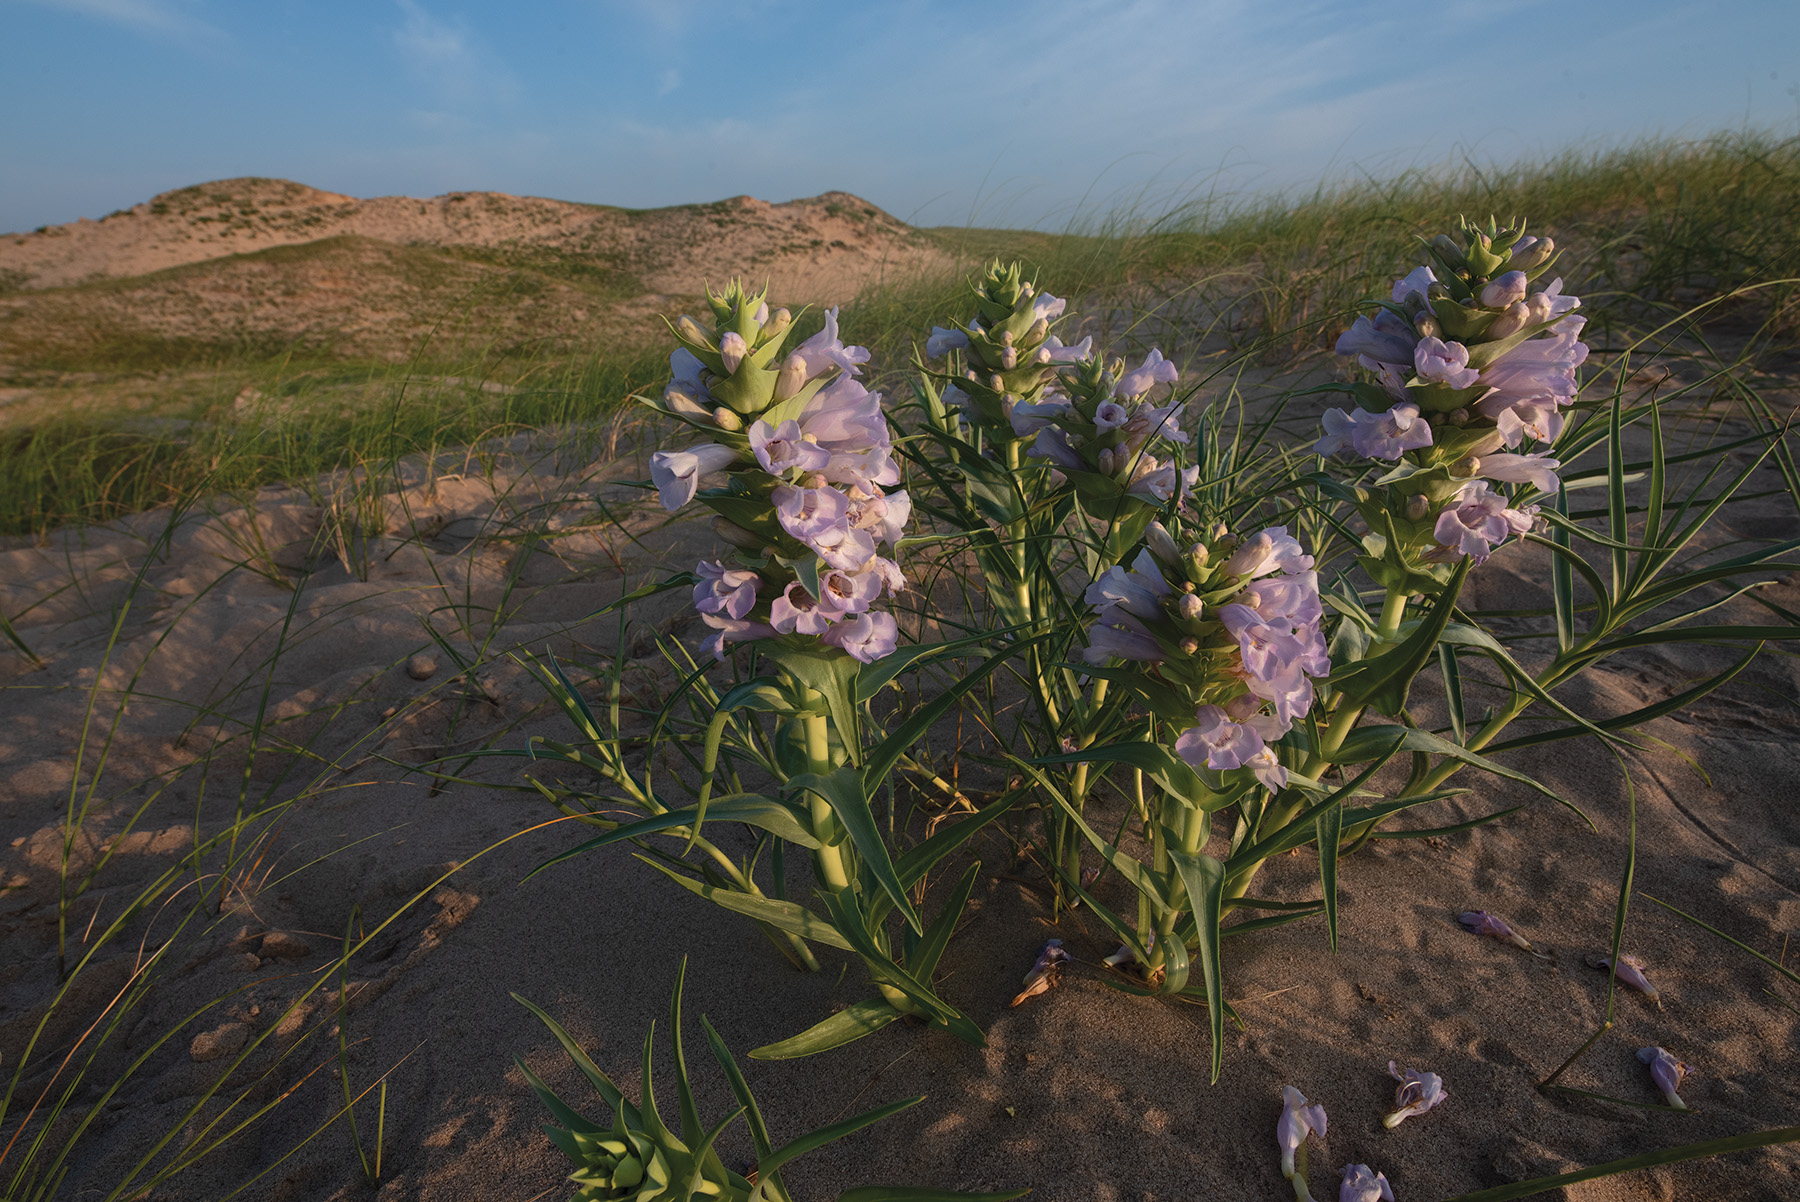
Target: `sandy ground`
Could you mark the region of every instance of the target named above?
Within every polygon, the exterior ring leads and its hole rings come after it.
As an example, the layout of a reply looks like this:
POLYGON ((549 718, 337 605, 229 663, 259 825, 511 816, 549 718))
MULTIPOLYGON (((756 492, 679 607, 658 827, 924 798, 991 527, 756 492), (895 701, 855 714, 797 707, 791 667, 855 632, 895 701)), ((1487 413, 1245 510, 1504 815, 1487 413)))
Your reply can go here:
MULTIPOLYGON (((580 836, 565 823, 483 850, 555 814, 539 800, 492 786, 521 779, 516 762, 483 761, 442 791, 403 766, 483 745, 568 733, 508 651, 551 649, 581 666, 610 652, 615 626, 586 615, 662 564, 686 567, 711 541, 703 526, 632 513, 633 450, 567 441, 550 450, 522 442, 411 474, 363 523, 386 534, 333 540, 318 533, 353 506, 347 482, 286 489, 0 547, 0 603, 46 666, 0 652, 0 1064, 10 1076, 53 991, 62 818, 98 774, 93 813, 71 852, 75 879, 95 868, 68 919, 77 957, 144 883, 237 809, 275 805, 221 915, 176 931, 182 903, 136 918, 83 969, 28 1064, 12 1114, 47 1092, 57 1064, 127 981, 144 950, 175 940, 164 976, 98 1058, 70 1104, 91 1122, 59 1197, 102 1198, 172 1127, 194 1136, 224 1108, 217 1100, 186 1116, 239 1047, 265 1035, 224 1093, 260 1106, 306 1078, 254 1128, 153 1193, 158 1199, 217 1199, 268 1169, 241 1197, 279 1199, 526 1199, 563 1196, 567 1165, 539 1130, 545 1115, 510 1060, 517 1053, 572 1098, 591 1098, 542 1026, 507 995, 519 991, 558 1015, 602 1067, 635 1093, 641 1041, 687 955, 690 1050, 704 1112, 721 1114, 728 1092, 706 1060, 695 1015, 706 1013, 740 1055, 866 995, 860 966, 801 975, 752 931, 615 850, 521 878, 580 836), (389 1072, 382 1186, 366 1186, 344 1123, 304 1142, 343 1102, 336 1071, 337 980, 320 983, 357 911, 364 929, 399 915, 349 968, 342 1013, 356 1089, 389 1072), (464 673, 424 633, 425 620, 474 667, 464 673), (99 1090, 144 1054, 144 1066, 110 1099, 99 1090), (262 713, 269 732, 253 751, 242 734, 262 713), (406 670, 421 652, 438 664, 425 681, 406 670)), ((1287 1199, 1272 1139, 1282 1085, 1293 1084, 1330 1111, 1330 1137, 1312 1142, 1313 1193, 1335 1198, 1337 1169, 1353 1160, 1381 1168, 1408 1202, 1796 1121, 1800 991, 1748 956, 1640 899, 1627 934, 1666 998, 1663 1010, 1622 993, 1615 1028, 1564 1079, 1574 1087, 1656 1102, 1634 1050, 1662 1043, 1696 1069, 1684 1089, 1693 1116, 1546 1098, 1532 1088, 1601 1022, 1606 976, 1583 963, 1606 946, 1625 853, 1629 773, 1639 825, 1637 888, 1690 910, 1772 957, 1800 925, 1800 829, 1795 660, 1768 653, 1724 693, 1648 728, 1657 741, 1617 759, 1589 741, 1552 744, 1510 759, 1586 809, 1597 831, 1544 799, 1495 779, 1471 778, 1472 794, 1419 812, 1418 826, 1440 826, 1523 802, 1522 812, 1471 833, 1373 844, 1343 866, 1343 941, 1333 956, 1320 920, 1230 940, 1226 993, 1246 1027, 1229 1031, 1223 1080, 1210 1086, 1204 1010, 1130 997, 1106 985, 1104 932, 1078 914, 1059 923, 999 829, 975 841, 984 871, 938 983, 989 1035, 986 1049, 903 1024, 820 1059, 745 1065, 777 1141, 882 1102, 924 1093, 923 1105, 801 1162, 789 1179, 802 1200, 882 1180, 967 1188, 1033 1187, 1043 1200, 1287 1199), (1442 1074, 1450 1101, 1390 1132, 1388 1060, 1442 1074), (1077 959, 1061 989, 1015 1010, 1006 1006, 1044 937, 1062 936, 1077 959), (1452 914, 1468 906, 1501 912, 1551 956, 1547 962, 1461 931, 1452 914)), ((1786 1147, 1578 1185, 1560 1196, 1584 1201, 1800 1198, 1800 1152, 1786 1147)), ((1677 647, 1618 657, 1570 693, 1583 709, 1614 714, 1681 690, 1729 653, 1677 647)), ((1545 565, 1515 548, 1473 577, 1479 604, 1543 604, 1545 565)), ((628 684, 646 700, 669 686, 645 631, 655 627, 697 644, 675 598, 643 606, 628 684)), ((1301 852, 1269 867, 1264 896, 1315 897, 1317 860, 1301 852)), ((1792 509, 1776 498, 1732 520, 1745 537, 1792 534, 1792 509)), ((741 1126, 723 1144, 728 1160, 749 1159, 741 1126)), ((1129 889, 1109 879, 1100 897, 1124 909, 1129 889)), ((1765 595, 1800 609, 1791 578, 1765 595)), ((372 1099, 357 1112, 371 1148, 372 1099)))

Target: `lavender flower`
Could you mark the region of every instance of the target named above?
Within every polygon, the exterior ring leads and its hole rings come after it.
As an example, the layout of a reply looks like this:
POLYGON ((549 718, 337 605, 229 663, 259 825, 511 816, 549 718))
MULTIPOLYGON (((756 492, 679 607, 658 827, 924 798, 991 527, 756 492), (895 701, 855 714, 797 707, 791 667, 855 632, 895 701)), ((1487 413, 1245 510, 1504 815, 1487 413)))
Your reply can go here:
POLYGON ((1395 1061, 1389 1061, 1389 1075, 1401 1083, 1396 1091, 1395 1102, 1397 1109, 1382 1118, 1384 1126, 1391 1129, 1397 1126, 1407 1118, 1426 1112, 1448 1097, 1441 1078, 1435 1073, 1398 1069, 1395 1061))
POLYGON ((1486 561, 1492 549, 1512 535, 1526 533, 1534 525, 1537 508, 1531 505, 1520 510, 1510 509, 1506 496, 1492 492, 1485 480, 1473 480, 1463 485, 1454 498, 1454 503, 1440 513, 1433 531, 1438 544, 1471 557, 1477 565, 1486 561))
POLYGON ((766 421, 759 420, 750 427, 749 436, 751 449, 761 467, 771 475, 782 476, 794 468, 804 472, 820 472, 831 462, 831 453, 813 441, 804 440, 798 420, 789 419, 772 428, 766 421))
POLYGON ((1359 316, 1348 331, 1341 335, 1335 346, 1336 353, 1343 355, 1355 354, 1382 363, 1412 365, 1419 337, 1405 320, 1386 309, 1381 309, 1373 317, 1359 316))
POLYGON ((1035 996, 1045 993, 1059 984, 1065 965, 1070 962, 1070 956, 1064 949, 1061 940, 1052 938, 1046 941, 1032 967, 1024 977, 1022 991, 1013 998, 1009 1005, 1015 1007, 1035 996))
POLYGON ((1339 1194, 1339 1202, 1396 1202, 1390 1184, 1383 1174, 1374 1172, 1366 1164, 1350 1164, 1345 1166, 1339 1194))
POLYGON ((1641 1047, 1636 1054, 1639 1061, 1647 1066, 1653 1081, 1671 1107, 1680 1110, 1690 1109, 1678 1095, 1678 1089, 1690 1068, 1661 1046, 1641 1047))
POLYGON ((1543 453, 1525 454, 1494 453, 1479 456, 1474 463, 1474 471, 1483 477, 1505 483, 1528 483, 1541 492, 1554 493, 1560 484, 1557 470, 1561 465, 1558 460, 1543 453))
POLYGON ((651 458, 652 479, 658 489, 661 502, 667 510, 674 511, 691 501, 697 493, 701 477, 723 469, 741 458, 734 448, 713 443, 704 443, 679 451, 654 453, 651 458))
POLYGON ((1276 1137, 1281 1156, 1281 1167, 1284 1177, 1292 1180, 1296 1174, 1296 1154, 1309 1135, 1316 1132, 1322 1137, 1327 1133, 1327 1115, 1322 1105, 1309 1103, 1299 1090, 1291 1086, 1283 1086, 1283 1109, 1277 1124, 1276 1137))
POLYGON ((1462 912, 1458 916, 1458 921, 1467 930, 1478 935, 1504 940, 1540 958, 1550 958, 1536 951, 1526 939, 1511 928, 1505 920, 1484 910, 1462 912))
MULTIPOLYGON (((1645 975, 1643 961, 1635 955, 1625 954, 1620 956, 1615 975, 1618 980, 1644 994, 1659 1010, 1663 1008, 1660 993, 1645 975)), ((1612 963, 1607 957, 1598 957, 1589 961, 1595 968, 1612 969, 1612 963)))
POLYGON ((1165 360, 1158 349, 1152 348, 1141 365, 1121 376, 1114 390, 1114 397, 1138 398, 1149 392, 1156 383, 1174 383, 1180 375, 1174 364, 1165 360))
POLYGON ((836 624, 824 634, 823 641, 841 649, 862 663, 872 663, 892 653, 897 647, 897 624, 891 613, 871 612, 857 615, 836 624))
POLYGON ((693 590, 693 601, 697 610, 703 614, 724 614, 733 619, 742 619, 754 604, 760 581, 758 573, 751 570, 726 568, 722 563, 703 561, 695 568, 701 578, 693 590))
POLYGON ((1314 562, 1295 538, 1288 534, 1286 525, 1266 528, 1240 545, 1219 569, 1226 576, 1256 578, 1276 572, 1294 573, 1311 570, 1314 562))
POLYGON ((766 623, 736 619, 725 615, 713 613, 702 613, 702 620, 716 632, 702 642, 702 649, 721 661, 725 658, 727 646, 731 643, 773 637, 777 632, 766 623))

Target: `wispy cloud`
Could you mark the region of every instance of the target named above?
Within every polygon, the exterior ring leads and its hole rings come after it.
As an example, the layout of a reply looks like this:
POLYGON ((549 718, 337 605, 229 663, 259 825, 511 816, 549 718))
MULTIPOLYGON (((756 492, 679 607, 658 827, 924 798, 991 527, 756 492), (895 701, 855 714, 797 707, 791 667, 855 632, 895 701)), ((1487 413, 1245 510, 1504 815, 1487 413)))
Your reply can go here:
POLYGON ((507 69, 484 50, 466 24, 459 19, 442 21, 416 0, 396 0, 404 21, 392 32, 393 44, 407 68, 436 91, 445 102, 463 108, 512 97, 517 91, 517 83, 507 69))
POLYGON ((669 95, 680 85, 681 79, 680 72, 671 67, 661 71, 658 77, 656 93, 659 98, 669 95))
POLYGON ((102 20, 136 32, 200 46, 221 46, 230 40, 222 30, 184 10, 185 6, 163 0, 25 0, 41 6, 102 20))

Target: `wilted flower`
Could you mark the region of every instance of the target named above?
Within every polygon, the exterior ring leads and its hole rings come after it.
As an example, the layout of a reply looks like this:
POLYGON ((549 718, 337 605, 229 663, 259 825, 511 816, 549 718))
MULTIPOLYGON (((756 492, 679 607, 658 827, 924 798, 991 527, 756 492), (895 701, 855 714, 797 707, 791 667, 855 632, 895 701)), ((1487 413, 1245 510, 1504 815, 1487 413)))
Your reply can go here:
POLYGON ((1391 1187, 1384 1174, 1374 1172, 1366 1164, 1350 1164, 1345 1166, 1339 1194, 1339 1202, 1396 1202, 1391 1187))
POLYGON ((1652 1080, 1663 1095, 1668 1105, 1676 1109, 1685 1110, 1690 1109, 1678 1095, 1678 1090, 1686 1074, 1692 1070, 1660 1045, 1640 1048, 1637 1053, 1637 1059, 1648 1067, 1652 1080))
POLYGON ((1389 1075, 1401 1083, 1395 1093, 1396 1110, 1383 1117, 1384 1126, 1391 1129, 1397 1126, 1407 1118, 1424 1113, 1448 1097, 1441 1078, 1436 1073, 1397 1069, 1397 1062, 1389 1061, 1389 1075))
POLYGON ((1024 988, 1008 1005, 1016 1007, 1032 997, 1047 992, 1059 984, 1064 967, 1070 961, 1070 957, 1063 947, 1061 940, 1052 938, 1046 941, 1034 963, 1023 979, 1024 988))
POLYGON ((1458 921, 1466 929, 1473 933, 1506 941, 1540 958, 1550 958, 1536 951, 1526 939, 1511 928, 1506 920, 1482 910, 1462 912, 1458 916, 1458 921))
POLYGON ((1291 1180, 1296 1174, 1296 1153, 1309 1135, 1315 1132, 1323 1137, 1327 1130, 1327 1116, 1322 1104, 1310 1104, 1299 1090, 1291 1086, 1285 1086, 1282 1091, 1283 1109, 1277 1124, 1276 1137, 1281 1156, 1281 1168, 1284 1176, 1291 1180))
MULTIPOLYGON (((1643 993, 1659 1010, 1663 1008, 1659 992, 1650 982, 1644 972, 1644 962, 1638 957, 1631 954, 1620 955, 1615 975, 1618 980, 1643 993)), ((1612 969, 1612 963, 1607 957, 1598 957, 1589 961, 1593 966, 1602 969, 1612 969)))

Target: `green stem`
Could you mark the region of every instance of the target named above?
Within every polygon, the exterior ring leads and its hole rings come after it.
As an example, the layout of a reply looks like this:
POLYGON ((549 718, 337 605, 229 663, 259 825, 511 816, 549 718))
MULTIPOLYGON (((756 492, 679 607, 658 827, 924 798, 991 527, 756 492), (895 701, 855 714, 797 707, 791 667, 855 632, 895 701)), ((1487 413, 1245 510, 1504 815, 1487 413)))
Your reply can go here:
POLYGON ((1376 638, 1382 642, 1392 642, 1403 621, 1408 597, 1408 593, 1391 589, 1387 592, 1379 622, 1376 638))
MULTIPOLYGON (((849 880, 841 849, 843 832, 829 804, 816 793, 809 793, 809 810, 814 835, 824 846, 813 854, 820 881, 832 891, 848 888, 849 880)), ((829 775, 833 769, 830 759, 828 718, 821 712, 808 712, 802 718, 805 747, 809 771, 818 776, 829 775)))

